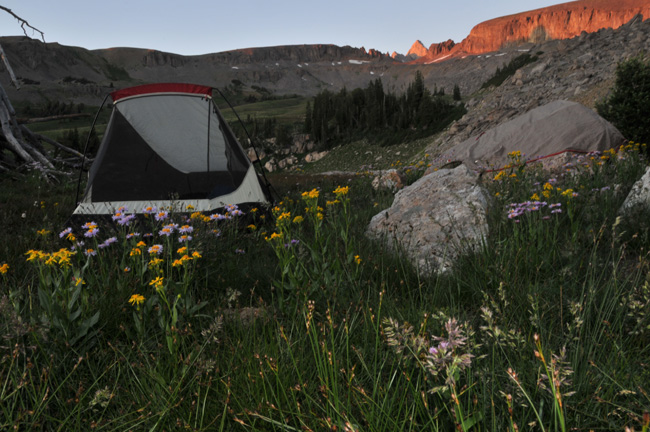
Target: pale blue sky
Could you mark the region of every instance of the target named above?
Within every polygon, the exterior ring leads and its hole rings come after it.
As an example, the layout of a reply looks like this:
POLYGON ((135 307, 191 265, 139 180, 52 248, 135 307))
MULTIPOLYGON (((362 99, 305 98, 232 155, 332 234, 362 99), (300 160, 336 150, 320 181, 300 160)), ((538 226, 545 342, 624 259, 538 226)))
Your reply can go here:
MULTIPOLYGON (((373 1, 333 0, 316 2, 289 0, 178 0, 174 1, 144 0, 0 0, 0 5, 7 7, 44 32, 46 41, 92 49, 124 46, 153 49, 187 55, 200 54, 252 47, 319 43, 371 48, 390 53, 394 51, 405 54, 416 40, 421 40, 425 46, 450 39, 459 42, 468 35, 473 26, 485 20, 565 2, 550 0, 377 0, 373 1)), ((0 10, 0 36, 23 34, 18 22, 9 15, 0 10)))

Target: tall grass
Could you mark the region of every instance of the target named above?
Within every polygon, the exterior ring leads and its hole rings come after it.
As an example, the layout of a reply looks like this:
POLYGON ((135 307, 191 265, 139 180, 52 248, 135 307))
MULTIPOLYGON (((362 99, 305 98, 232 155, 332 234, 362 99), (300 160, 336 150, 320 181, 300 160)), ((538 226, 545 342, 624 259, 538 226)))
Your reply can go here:
POLYGON ((285 198, 269 211, 228 208, 210 215, 152 208, 140 222, 130 215, 135 209, 117 209, 112 224, 88 220, 84 228, 68 229, 66 218, 72 207, 70 186, 45 186, 35 177, 19 182, 3 179, 3 240, 0 247, 0 430, 334 430, 351 431, 544 430, 648 430, 650 334, 646 209, 620 219, 617 212, 628 190, 646 167, 639 146, 630 145, 617 152, 587 155, 554 175, 520 164, 484 181, 495 199, 490 214, 490 235, 481 251, 463 256, 450 274, 423 278, 402 256, 389 253, 363 236, 369 219, 392 200, 391 194, 372 190, 366 177, 358 176, 345 183, 321 180, 301 189, 287 188, 285 198))

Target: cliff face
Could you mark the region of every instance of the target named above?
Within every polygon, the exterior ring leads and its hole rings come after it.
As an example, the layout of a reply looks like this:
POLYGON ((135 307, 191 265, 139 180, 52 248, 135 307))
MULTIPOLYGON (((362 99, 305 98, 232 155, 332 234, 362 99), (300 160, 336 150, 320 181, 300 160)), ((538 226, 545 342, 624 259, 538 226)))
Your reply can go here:
POLYGON ((496 51, 508 45, 515 45, 527 42, 539 43, 547 40, 558 39, 567 39, 580 35, 583 31, 589 33, 605 28, 616 29, 632 19, 635 15, 640 14, 646 19, 650 18, 650 0, 580 0, 571 2, 489 20, 475 26, 464 40, 445 51, 440 49, 439 45, 448 44, 436 44, 415 62, 428 63, 448 56, 473 55, 496 51))

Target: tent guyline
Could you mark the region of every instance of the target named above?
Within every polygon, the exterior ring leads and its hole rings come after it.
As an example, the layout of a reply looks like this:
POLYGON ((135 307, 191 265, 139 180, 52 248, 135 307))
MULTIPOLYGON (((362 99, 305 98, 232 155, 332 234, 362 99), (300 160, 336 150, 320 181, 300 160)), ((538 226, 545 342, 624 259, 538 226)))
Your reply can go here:
POLYGON ((107 215, 122 207, 141 214, 145 208, 172 208, 180 212, 190 207, 196 211, 211 211, 230 205, 268 205, 271 200, 268 182, 263 173, 259 174, 249 159, 212 98, 213 88, 194 84, 164 83, 137 86, 115 91, 110 94, 113 104, 111 116, 93 164, 88 173, 88 181, 84 193, 73 215, 107 215))

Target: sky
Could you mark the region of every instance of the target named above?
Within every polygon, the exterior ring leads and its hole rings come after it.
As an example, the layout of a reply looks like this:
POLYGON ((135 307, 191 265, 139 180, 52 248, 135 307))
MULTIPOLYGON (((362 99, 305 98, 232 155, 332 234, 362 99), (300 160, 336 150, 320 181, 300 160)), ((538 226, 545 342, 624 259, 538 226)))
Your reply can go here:
MULTIPOLYGON (((10 9, 44 33, 45 41, 92 49, 119 47, 145 48, 186 55, 196 55, 244 48, 286 45, 319 44, 372 48, 382 52, 405 54, 417 39, 427 46, 451 39, 458 43, 465 38, 475 24, 494 18, 566 2, 550 0, 378 0, 373 1, 335 0, 314 2, 307 0, 179 0, 175 1, 145 0, 0 0, 0 5, 10 9)), ((0 9, 0 36, 23 35, 22 30, 17 20, 0 9)), ((40 38, 39 34, 28 30, 28 37, 40 38)))

